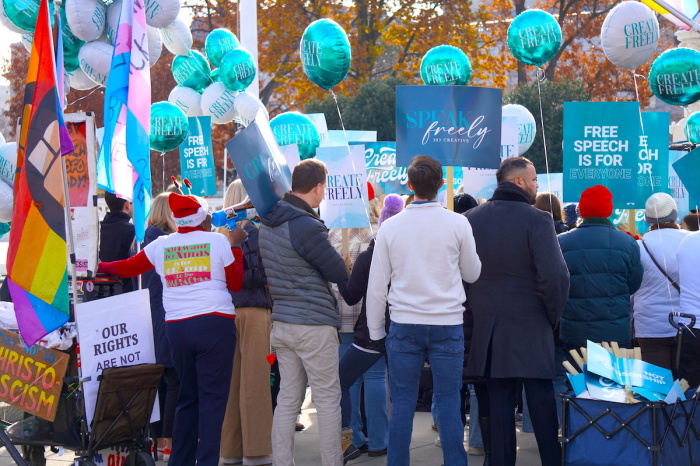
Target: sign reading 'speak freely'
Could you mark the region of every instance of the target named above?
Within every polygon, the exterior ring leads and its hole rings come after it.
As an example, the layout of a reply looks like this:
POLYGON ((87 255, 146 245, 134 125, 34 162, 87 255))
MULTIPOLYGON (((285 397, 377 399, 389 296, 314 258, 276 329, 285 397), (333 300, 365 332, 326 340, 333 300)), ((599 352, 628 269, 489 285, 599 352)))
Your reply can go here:
POLYGON ((460 86, 398 86, 397 91, 397 117, 396 121, 397 141, 397 166, 408 166, 415 155, 428 155, 446 166, 461 166, 485 168, 498 168, 500 161, 501 125, 501 107, 502 93, 500 89, 460 86))

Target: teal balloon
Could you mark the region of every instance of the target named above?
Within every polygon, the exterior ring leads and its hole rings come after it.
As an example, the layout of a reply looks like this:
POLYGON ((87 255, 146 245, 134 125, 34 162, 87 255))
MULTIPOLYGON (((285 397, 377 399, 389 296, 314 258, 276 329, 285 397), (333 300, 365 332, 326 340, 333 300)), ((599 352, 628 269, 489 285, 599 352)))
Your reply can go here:
POLYGON ((219 70, 220 79, 228 89, 235 91, 243 91, 254 81, 256 74, 256 65, 253 56, 248 52, 241 48, 237 48, 226 54, 222 60, 219 70))
POLYGON ((208 59, 214 67, 219 67, 224 56, 229 52, 241 46, 239 41, 235 35, 227 29, 221 28, 211 31, 207 36, 205 42, 205 52, 208 59))
POLYGON ((700 112, 693 113, 687 118, 685 126, 685 131, 686 139, 691 143, 696 144, 700 144, 700 112))
POLYGON ((64 47, 64 53, 63 58, 65 71, 72 72, 76 70, 80 67, 79 63, 79 59, 78 52, 72 53, 66 53, 64 47))
POLYGON ((685 106, 700 100, 700 52, 687 48, 677 48, 668 50, 657 57, 652 64, 648 78, 651 90, 656 97, 665 102, 672 105, 685 106))
POLYGON ((532 9, 519 14, 512 22, 508 29, 507 38, 509 49, 516 59, 524 63, 540 67, 552 58, 559 50, 562 39, 562 32, 557 20, 550 14, 540 9, 532 9))
POLYGON ((351 64, 351 50, 348 38, 344 30, 335 22, 329 19, 321 19, 310 24, 304 32, 300 44, 300 53, 303 70, 310 80, 325 90, 329 90, 343 80, 346 76, 351 64))
POLYGON ((293 144, 297 144, 301 160, 312 158, 316 155, 316 150, 320 144, 320 135, 312 120, 306 116, 297 112, 287 112, 277 116, 270 121, 270 126, 279 146, 293 144))
POLYGON ((190 50, 187 56, 176 55, 172 63, 172 71, 175 81, 179 84, 194 89, 198 91, 202 90, 211 83, 210 75, 211 71, 209 63, 205 57, 201 53, 194 50, 190 50))
POLYGON ((210 76, 212 82, 217 82, 221 81, 220 74, 220 69, 218 68, 216 68, 211 71, 210 76))
POLYGON ((150 145, 151 149, 161 152, 166 152, 176 148, 185 140, 189 128, 188 119, 185 113, 176 105, 167 101, 163 101, 152 104, 151 109, 150 125, 151 129, 150 138, 150 145))
POLYGON ((421 78, 426 85, 466 85, 470 79, 472 71, 470 60, 464 52, 458 48, 450 45, 439 45, 429 50, 421 60, 420 69, 421 78))
MULTIPOLYGON (((2 0, 5 13, 9 20, 17 27, 26 31, 33 32, 35 29, 39 10, 40 0, 2 0)), ((54 7, 53 2, 49 2, 49 12, 51 27, 53 27, 53 19, 54 7)))

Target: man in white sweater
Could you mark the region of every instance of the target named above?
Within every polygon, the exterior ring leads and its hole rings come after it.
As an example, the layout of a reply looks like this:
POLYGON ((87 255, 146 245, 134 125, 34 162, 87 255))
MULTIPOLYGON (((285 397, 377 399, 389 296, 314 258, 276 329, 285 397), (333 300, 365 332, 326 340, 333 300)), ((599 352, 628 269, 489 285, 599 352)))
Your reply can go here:
POLYGON ((481 267, 469 221, 463 216, 444 209, 436 200, 437 193, 443 182, 441 164, 428 156, 415 156, 408 170, 408 186, 415 192, 415 200, 401 213, 386 221, 377 236, 370 273, 366 306, 370 337, 379 348, 385 343, 388 358, 392 409, 389 429, 388 466, 408 466, 410 462, 409 448, 420 375, 426 356, 432 368, 434 383, 434 400, 440 421, 439 428, 445 465, 466 466, 467 458, 463 443, 463 427, 460 419, 459 406, 464 347, 462 326, 465 296, 462 280, 472 283, 478 279, 481 267), (388 302, 391 321, 388 337, 385 333, 385 309, 388 302))

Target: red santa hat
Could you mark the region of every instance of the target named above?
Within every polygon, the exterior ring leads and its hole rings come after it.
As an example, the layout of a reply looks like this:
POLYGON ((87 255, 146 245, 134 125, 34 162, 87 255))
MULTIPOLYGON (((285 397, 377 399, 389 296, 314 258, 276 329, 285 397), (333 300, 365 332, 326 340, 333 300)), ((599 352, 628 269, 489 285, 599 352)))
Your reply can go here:
POLYGON ((168 200, 170 208, 172 212, 172 216, 176 224, 181 227, 194 227, 200 225, 206 219, 208 211, 208 205, 206 199, 191 195, 182 195, 175 193, 171 193, 168 200))

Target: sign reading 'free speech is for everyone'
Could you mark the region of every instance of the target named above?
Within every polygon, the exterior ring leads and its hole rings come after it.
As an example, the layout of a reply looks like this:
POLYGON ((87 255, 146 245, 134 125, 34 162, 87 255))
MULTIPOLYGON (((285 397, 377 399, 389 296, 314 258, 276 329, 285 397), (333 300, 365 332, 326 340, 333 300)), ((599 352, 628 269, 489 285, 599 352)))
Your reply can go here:
POLYGON ((483 168, 498 168, 500 161, 501 129, 501 109, 502 91, 498 89, 462 86, 398 86, 397 91, 397 116, 396 120, 397 152, 397 166, 408 166, 415 155, 428 155, 446 166, 461 166, 483 168))

